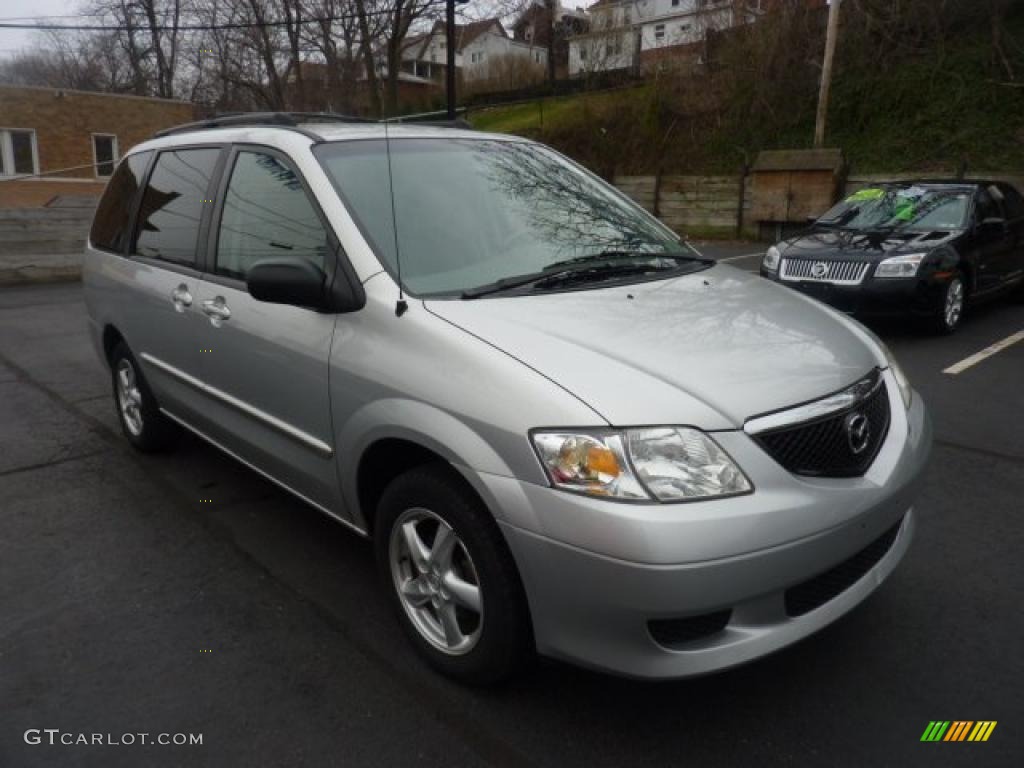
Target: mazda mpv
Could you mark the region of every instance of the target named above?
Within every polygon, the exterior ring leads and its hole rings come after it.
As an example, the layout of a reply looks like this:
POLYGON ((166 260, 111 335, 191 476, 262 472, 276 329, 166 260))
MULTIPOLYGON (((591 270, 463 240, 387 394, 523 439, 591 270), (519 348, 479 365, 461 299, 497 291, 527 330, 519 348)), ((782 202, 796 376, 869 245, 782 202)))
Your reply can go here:
POLYGON ((84 287, 92 339, 109 372, 124 437, 142 452, 167 449, 182 428, 194 433, 373 543, 384 590, 413 646, 436 669, 477 684, 506 678, 536 653, 627 676, 663 679, 698 675, 748 662, 804 638, 848 612, 886 579, 907 551, 915 526, 914 495, 930 449, 931 429, 924 405, 884 345, 862 326, 818 302, 749 273, 710 261, 613 188, 563 156, 535 142, 450 127, 403 125, 279 114, 225 118, 175 129, 135 147, 120 163, 98 207, 84 259, 84 287))

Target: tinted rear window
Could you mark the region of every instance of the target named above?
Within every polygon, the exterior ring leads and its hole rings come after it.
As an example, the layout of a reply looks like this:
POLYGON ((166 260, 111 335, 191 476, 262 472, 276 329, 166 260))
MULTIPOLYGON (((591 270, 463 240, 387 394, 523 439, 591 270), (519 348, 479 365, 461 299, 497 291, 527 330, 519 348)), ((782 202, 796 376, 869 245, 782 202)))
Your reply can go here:
POLYGON ((121 163, 109 182, 95 214, 90 235, 90 240, 94 247, 122 253, 127 242, 130 213, 140 185, 142 176, 148 163, 151 152, 142 152, 128 157, 121 163))
POLYGON ((219 155, 220 149, 186 149, 160 153, 144 194, 139 214, 134 251, 140 255, 192 267, 196 266, 198 234, 205 206, 210 205, 210 181, 219 155))

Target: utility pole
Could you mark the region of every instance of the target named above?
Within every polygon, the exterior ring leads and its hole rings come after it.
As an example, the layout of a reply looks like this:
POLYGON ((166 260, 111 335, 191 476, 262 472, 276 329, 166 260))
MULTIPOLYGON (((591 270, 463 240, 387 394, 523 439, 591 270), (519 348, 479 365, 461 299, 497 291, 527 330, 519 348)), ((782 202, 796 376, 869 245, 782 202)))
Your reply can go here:
POLYGON ((447 39, 446 82, 447 104, 447 119, 456 120, 456 86, 455 69, 456 53, 455 48, 456 44, 455 23, 455 0, 446 0, 446 35, 447 39))
POLYGON ((824 146, 834 58, 837 41, 839 14, 841 0, 830 0, 826 42, 816 121, 814 147, 819 148, 824 146))
POLYGON ((560 0, 546 0, 545 5, 548 17, 547 42, 547 76, 549 85, 553 86, 555 79, 555 40, 558 22, 557 17, 560 6, 560 0))

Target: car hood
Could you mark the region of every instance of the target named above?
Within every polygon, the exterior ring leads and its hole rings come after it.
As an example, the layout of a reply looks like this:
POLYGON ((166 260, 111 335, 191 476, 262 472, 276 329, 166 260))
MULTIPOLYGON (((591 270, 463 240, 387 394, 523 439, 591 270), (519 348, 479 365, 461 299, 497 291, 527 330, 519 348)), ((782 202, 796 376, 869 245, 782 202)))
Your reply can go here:
POLYGON ((737 428, 752 416, 812 400, 846 387, 877 366, 885 366, 884 355, 864 328, 811 299, 759 277, 723 264, 704 271, 676 278, 608 288, 536 295, 424 302, 429 311, 523 362, 582 400, 612 425, 688 424, 711 430, 737 428))
POLYGON ((888 235, 876 235, 832 229, 814 229, 803 234, 780 243, 778 247, 783 257, 812 259, 835 258, 874 261, 901 253, 918 253, 930 251, 949 242, 959 235, 959 231, 940 230, 928 232, 895 232, 888 235))

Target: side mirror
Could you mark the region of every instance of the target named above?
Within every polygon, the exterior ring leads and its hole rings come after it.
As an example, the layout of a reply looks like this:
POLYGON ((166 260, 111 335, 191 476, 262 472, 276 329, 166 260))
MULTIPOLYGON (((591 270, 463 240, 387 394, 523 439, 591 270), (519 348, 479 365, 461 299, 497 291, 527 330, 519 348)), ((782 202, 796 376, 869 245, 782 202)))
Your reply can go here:
POLYGON ((324 307, 326 295, 326 276, 321 269, 306 259, 295 258, 293 259, 267 259, 256 262, 249 270, 246 282, 248 292, 257 300, 272 303, 286 304, 317 309, 324 307))

